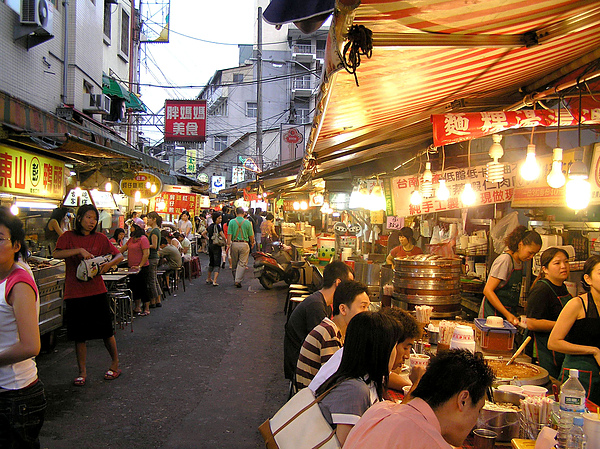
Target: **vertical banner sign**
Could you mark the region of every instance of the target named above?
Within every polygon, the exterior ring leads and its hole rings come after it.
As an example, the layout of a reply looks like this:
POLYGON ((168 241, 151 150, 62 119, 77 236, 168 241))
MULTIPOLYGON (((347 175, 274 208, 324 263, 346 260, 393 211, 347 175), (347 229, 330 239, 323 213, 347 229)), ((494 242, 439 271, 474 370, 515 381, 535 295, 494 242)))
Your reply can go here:
POLYGON ((236 166, 232 167, 232 184, 236 184, 244 181, 245 179, 245 167, 241 166, 236 166))
POLYGON ((53 199, 61 199, 65 194, 65 177, 66 169, 63 162, 53 159, 14 149, 0 145, 0 192, 6 193, 41 196, 53 199))
POLYGON ((211 193, 215 193, 215 194, 219 193, 219 191, 225 188, 225 177, 223 176, 212 176, 211 185, 211 193))
POLYGON ((386 203, 386 215, 390 216, 394 214, 393 205, 393 200, 391 184, 391 180, 388 178, 384 178, 383 182, 384 192, 386 203))
POLYGON ((394 215, 402 217, 460 209, 465 207, 460 199, 466 183, 470 183, 476 194, 476 202, 471 206, 477 206, 512 201, 517 175, 517 164, 511 163, 505 165, 505 179, 500 183, 491 183, 486 181, 486 167, 482 166, 444 171, 443 173, 433 173, 434 192, 439 185, 439 179, 445 179, 447 188, 451 192, 448 200, 441 201, 434 197, 422 200, 422 204, 417 206, 410 204, 411 192, 418 187, 418 176, 408 176, 392 178, 392 189, 394 205, 394 215))
POLYGON ((300 126, 287 124, 281 124, 281 163, 285 164, 300 158, 304 155, 304 126, 300 126))
POLYGON ((186 149, 186 173, 191 174, 195 174, 196 172, 197 160, 197 150, 195 149, 186 149))
POLYGON ((206 131, 206 100, 165 100, 165 130, 164 139, 166 142, 179 141, 185 141, 204 142, 206 131))

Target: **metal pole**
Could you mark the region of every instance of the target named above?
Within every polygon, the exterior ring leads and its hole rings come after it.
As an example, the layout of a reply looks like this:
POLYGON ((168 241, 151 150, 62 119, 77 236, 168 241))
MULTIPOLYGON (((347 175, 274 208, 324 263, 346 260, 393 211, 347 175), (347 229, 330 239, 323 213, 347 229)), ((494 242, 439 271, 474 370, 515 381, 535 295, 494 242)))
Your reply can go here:
POLYGON ((262 173, 263 166, 262 149, 262 72, 262 7, 258 7, 258 14, 257 39, 257 111, 256 134, 256 148, 257 158, 256 162, 259 169, 262 173))

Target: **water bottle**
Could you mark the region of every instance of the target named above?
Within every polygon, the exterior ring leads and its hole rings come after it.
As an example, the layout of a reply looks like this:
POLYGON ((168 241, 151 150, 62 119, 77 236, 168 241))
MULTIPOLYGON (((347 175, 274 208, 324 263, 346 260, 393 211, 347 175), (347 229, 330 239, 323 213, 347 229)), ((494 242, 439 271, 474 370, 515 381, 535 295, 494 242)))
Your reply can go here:
POLYGON ((581 417, 585 410, 585 403, 586 391, 579 381, 578 377, 579 373, 577 369, 569 369, 569 379, 562 385, 560 395, 560 417, 558 437, 558 441, 559 449, 567 449, 567 441, 573 422, 573 418, 577 417, 581 417))
POLYGON ((573 425, 568 436, 567 445, 567 449, 586 449, 586 437, 583 430, 583 419, 580 415, 573 418, 573 425))

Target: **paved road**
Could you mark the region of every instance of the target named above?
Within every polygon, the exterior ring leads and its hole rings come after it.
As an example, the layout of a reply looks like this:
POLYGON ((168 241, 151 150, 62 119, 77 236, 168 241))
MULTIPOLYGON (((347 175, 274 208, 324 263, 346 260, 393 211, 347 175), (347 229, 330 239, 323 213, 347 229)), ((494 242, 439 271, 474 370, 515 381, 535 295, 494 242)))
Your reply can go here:
POLYGON ((277 284, 273 290, 265 291, 248 271, 243 289, 235 289, 229 269, 221 273, 219 288, 205 284, 206 256, 201 255, 203 275, 188 285, 185 293, 180 289, 176 297, 169 297, 162 308, 153 310, 150 316, 135 319, 132 327, 117 331, 116 336, 121 360, 122 376, 114 381, 103 381, 103 374, 109 365, 109 357, 101 341, 90 342, 88 353, 88 382, 83 388, 71 385, 77 374, 74 346, 61 337, 53 353, 38 356, 40 376, 46 386, 49 404, 41 437, 42 447, 51 449, 90 448, 259 448, 265 446, 256 428, 285 402, 287 385, 283 377, 282 360, 285 284, 277 284))

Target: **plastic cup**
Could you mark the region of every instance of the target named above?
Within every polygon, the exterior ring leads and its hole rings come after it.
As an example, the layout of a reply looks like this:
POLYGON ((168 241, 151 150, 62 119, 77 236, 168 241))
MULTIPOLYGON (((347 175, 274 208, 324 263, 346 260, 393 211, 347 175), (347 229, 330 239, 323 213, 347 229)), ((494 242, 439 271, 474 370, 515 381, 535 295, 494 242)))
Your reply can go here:
POLYGON ((600 449, 600 419, 597 413, 587 413, 583 415, 584 421, 584 432, 587 438, 587 449, 600 449))
POLYGON ((406 397, 407 396, 409 391, 410 391, 411 387, 412 386, 409 385, 402 387, 402 389, 404 397, 406 397))
POLYGON ((548 391, 545 387, 538 386, 534 385, 525 385, 523 386, 522 387, 522 394, 527 395, 525 396, 540 397, 545 397, 548 391))
POLYGON ((425 369, 428 365, 430 358, 430 356, 423 354, 411 354, 409 358, 409 365, 411 370, 416 366, 421 367, 425 369))
POLYGON ((495 441, 497 437, 497 433, 493 431, 486 429, 477 429, 473 431, 474 437, 473 441, 475 449, 493 449, 495 445, 495 441))

